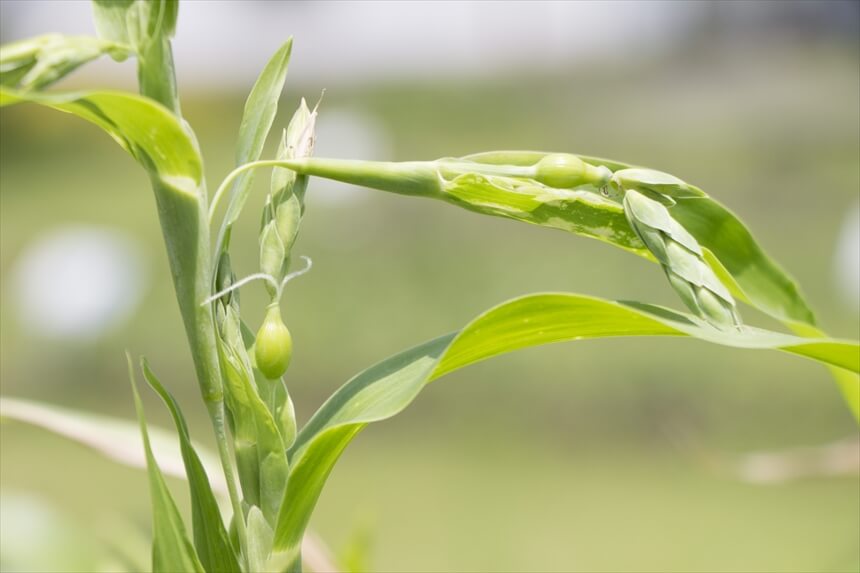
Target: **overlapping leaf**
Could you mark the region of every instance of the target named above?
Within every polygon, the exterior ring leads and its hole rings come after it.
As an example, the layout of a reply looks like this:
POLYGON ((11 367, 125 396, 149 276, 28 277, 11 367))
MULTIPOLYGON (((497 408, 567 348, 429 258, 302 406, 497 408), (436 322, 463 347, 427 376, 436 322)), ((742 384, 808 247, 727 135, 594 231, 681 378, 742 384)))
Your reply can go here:
POLYGON ((162 399, 169 410, 176 426, 190 491, 194 542, 203 566, 207 572, 239 573, 240 566, 231 546, 216 499, 212 491, 206 471, 191 442, 186 422, 176 401, 151 371, 144 360, 142 367, 144 375, 148 383, 162 399))
POLYGON ((167 573, 184 572, 204 573, 204 569, 187 534, 181 516, 154 457, 150 443, 142 403, 135 382, 133 368, 129 357, 129 373, 132 385, 133 395, 146 457, 152 505, 153 533, 152 558, 152 568, 154 573, 167 573))
MULTIPOLYGON (((472 155, 457 159, 411 162, 377 162, 315 158, 280 162, 298 172, 410 196, 439 199, 479 213, 500 216, 598 239, 652 260, 654 258, 632 229, 618 200, 603 196, 596 188, 554 189, 520 175, 504 176, 510 166, 526 168, 536 165, 547 153, 526 151, 502 151, 472 155), (480 165, 496 165, 496 176, 480 165)), ((731 279, 746 295, 738 297, 782 322, 813 323, 813 315, 793 280, 765 254, 743 223, 730 211, 711 198, 699 193, 676 198, 669 211, 722 266, 731 279)), ((615 161, 580 155, 584 161, 613 170, 627 169, 631 166, 615 161)))
MULTIPOLYGON (((136 469, 146 469, 147 461, 138 424, 129 420, 75 410, 41 402, 3 396, 0 400, 0 422, 13 420, 39 427, 90 448, 113 462, 136 469)), ((150 444, 159 466, 165 475, 183 479, 187 479, 184 461, 175 434, 165 429, 148 425, 150 444)), ((337 570, 328 550, 318 536, 308 531, 303 541, 304 563, 313 571, 328 572, 337 570)), ((204 467, 215 493, 222 498, 227 497, 227 487, 216 455, 197 444, 193 446, 204 467)))
MULTIPOLYGON (((795 281, 767 255, 741 220, 728 209, 712 198, 706 196, 676 198, 676 204, 669 208, 671 214, 695 237, 698 242, 715 256, 745 294, 740 298, 773 317, 784 322, 798 322, 810 324, 814 323, 814 316, 809 306, 803 298, 795 281)), ((547 153, 523 151, 499 151, 472 155, 463 158, 481 163, 521 165, 534 165, 547 153)), ((580 155, 583 160, 595 165, 603 165, 614 171, 633 167, 627 164, 611 160, 580 155)), ((646 249, 630 249, 626 242, 618 245, 650 259, 646 249)), ((624 219, 623 210, 605 216, 624 219)), ((598 221, 594 227, 600 228, 604 223, 598 221)))
POLYGON ((291 475, 275 533, 275 547, 287 561, 297 553, 300 540, 325 481, 341 453, 366 424, 391 417, 405 408, 428 382, 454 370, 496 355, 536 345, 587 338, 630 336, 686 336, 717 344, 739 348, 778 350, 812 359, 839 369, 857 373, 860 368, 860 350, 857 343, 830 339, 805 338, 748 327, 718 331, 691 316, 660 307, 635 303, 624 303, 571 294, 536 294, 513 300, 492 309, 458 332, 441 337, 392 357, 357 375, 332 395, 302 430, 291 450, 291 475))

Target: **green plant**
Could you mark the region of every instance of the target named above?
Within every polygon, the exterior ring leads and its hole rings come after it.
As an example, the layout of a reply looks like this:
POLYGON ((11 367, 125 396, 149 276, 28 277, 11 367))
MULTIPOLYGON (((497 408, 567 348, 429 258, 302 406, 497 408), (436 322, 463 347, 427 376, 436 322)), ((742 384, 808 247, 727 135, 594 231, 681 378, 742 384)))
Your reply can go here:
POLYGON ((82 117, 104 129, 145 168, 152 182, 176 291, 203 398, 210 415, 232 516, 224 522, 206 469, 178 406, 144 361, 141 365, 144 378, 165 402, 175 422, 191 494, 192 534, 190 538, 154 458, 140 401, 134 388, 153 502, 153 570, 225 571, 300 570, 302 538, 326 480, 347 444, 368 424, 400 413, 431 380, 485 358, 534 345, 593 337, 628 336, 686 336, 737 348, 774 349, 810 358, 830 366, 854 414, 860 413, 858 343, 827 338, 814 327, 813 314, 792 280, 762 251, 740 219, 700 190, 668 174, 593 157, 539 152, 494 152, 425 162, 387 163, 312 158, 315 113, 302 102, 285 130, 275 159, 260 160, 285 79, 291 51, 289 40, 269 61, 248 97, 238 140, 235 169, 222 181, 209 203, 200 154, 192 129, 182 118, 169 48, 177 16, 177 3, 169 0, 94 1, 99 38, 42 37, 3 47, 0 57, 0 106, 29 101, 82 117), (461 329, 400 353, 355 376, 336 392, 299 431, 287 387, 281 378, 289 365, 293 342, 279 312, 285 283, 304 271, 291 271, 292 248, 304 216, 304 199, 310 176, 331 178, 404 195, 438 199, 478 213, 499 216, 595 238, 658 263, 693 315, 643 303, 610 301, 578 295, 554 293, 529 295, 496 306, 461 329), (262 214, 258 273, 237 281, 230 267, 232 227, 243 212, 255 169, 272 168, 271 188, 262 214), (115 58, 136 57, 141 95, 105 91, 64 94, 39 91, 102 53, 115 58), (257 335, 243 322, 237 289, 254 280, 262 280, 272 301, 257 335), (785 323, 796 336, 741 325, 736 298, 785 323), (226 201, 226 210, 214 235, 219 205, 226 201))

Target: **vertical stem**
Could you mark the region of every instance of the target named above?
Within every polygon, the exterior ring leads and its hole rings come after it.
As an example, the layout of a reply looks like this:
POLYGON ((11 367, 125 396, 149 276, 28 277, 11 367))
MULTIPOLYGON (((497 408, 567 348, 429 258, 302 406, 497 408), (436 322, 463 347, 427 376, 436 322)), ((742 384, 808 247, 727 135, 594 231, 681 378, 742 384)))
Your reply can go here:
MULTIPOLYGON (((159 200, 159 214, 168 252, 175 289, 199 383, 216 439, 219 458, 227 485, 242 550, 248 546, 247 532, 237 487, 231 454, 227 442, 221 372, 217 354, 217 344, 211 305, 199 305, 210 294, 212 283, 211 270, 210 231, 205 183, 201 184, 193 203, 164 205, 159 200), (171 248, 177 241, 193 247, 194 257, 180 257, 175 254, 180 249, 171 248), (187 233, 193 229, 197 233, 187 233)), ((144 54, 139 54, 138 61, 139 88, 142 94, 159 102, 181 118, 170 39, 162 34, 144 54)), ((164 183, 154 181, 157 197, 162 197, 157 188, 164 183)))
POLYGON ((224 419, 224 400, 216 402, 207 402, 207 409, 214 428, 219 458, 225 475, 227 487, 239 539, 242 548, 248 547, 248 539, 244 516, 239 499, 238 489, 234 478, 235 474, 231 456, 228 447, 224 419))

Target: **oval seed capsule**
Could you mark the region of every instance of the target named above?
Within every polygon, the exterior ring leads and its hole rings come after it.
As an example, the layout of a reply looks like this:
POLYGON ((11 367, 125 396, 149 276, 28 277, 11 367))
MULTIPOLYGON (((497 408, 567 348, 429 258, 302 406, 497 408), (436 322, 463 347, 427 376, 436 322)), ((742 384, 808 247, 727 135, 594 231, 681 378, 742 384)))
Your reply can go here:
POLYGON ((292 353, 292 339, 289 331, 282 320, 278 303, 274 303, 268 307, 266 316, 257 334, 255 344, 255 354, 257 369, 269 379, 278 379, 284 374, 290 364, 292 353))
POLYGON ((535 165, 536 171, 535 179, 542 184, 555 188, 571 188, 586 184, 601 186, 605 185, 611 176, 610 170, 602 166, 593 166, 583 161, 576 155, 560 153, 546 155, 535 165))
POLYGON ((536 165, 536 175, 535 179, 539 182, 554 188, 568 188, 576 186, 582 183, 585 172, 585 163, 577 157, 571 154, 549 154, 542 158, 536 165))

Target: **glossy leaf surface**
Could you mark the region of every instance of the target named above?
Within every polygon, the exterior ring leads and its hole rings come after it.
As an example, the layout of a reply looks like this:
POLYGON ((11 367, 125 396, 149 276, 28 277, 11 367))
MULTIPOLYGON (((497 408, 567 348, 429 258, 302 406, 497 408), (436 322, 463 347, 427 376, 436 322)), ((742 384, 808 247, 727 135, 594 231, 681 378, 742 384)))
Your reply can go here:
POLYGON ((860 350, 856 342, 800 337, 747 327, 718 330, 691 316, 660 307, 635 303, 616 302, 574 294, 536 294, 512 300, 490 310, 458 332, 440 337, 387 359, 356 376, 339 389, 317 412, 302 430, 290 451, 291 467, 290 480, 275 532, 275 548, 288 557, 295 554, 311 513, 327 477, 341 453, 366 424, 388 418, 402 411, 418 394, 427 383, 447 373, 493 356, 536 345, 588 338, 631 336, 685 336, 736 348, 778 350, 812 359, 837 368, 855 373, 860 369, 860 350))
POLYGON ((133 368, 129 358, 129 371, 135 404, 146 456, 152 506, 153 534, 152 557, 152 568, 154 573, 164 573, 187 572, 204 573, 203 567, 187 534, 181 516, 155 459, 150 445, 142 403, 134 379, 133 368))
POLYGON ((207 572, 239 573, 240 567, 229 540, 216 499, 212 491, 206 471, 191 442, 187 424, 177 402, 152 372, 144 360, 141 367, 148 383, 161 398, 169 410, 176 426, 190 491, 194 543, 203 566, 207 572))

